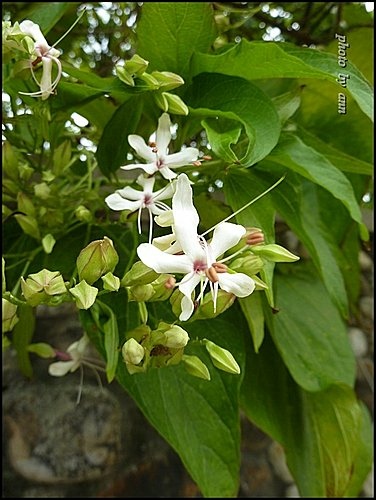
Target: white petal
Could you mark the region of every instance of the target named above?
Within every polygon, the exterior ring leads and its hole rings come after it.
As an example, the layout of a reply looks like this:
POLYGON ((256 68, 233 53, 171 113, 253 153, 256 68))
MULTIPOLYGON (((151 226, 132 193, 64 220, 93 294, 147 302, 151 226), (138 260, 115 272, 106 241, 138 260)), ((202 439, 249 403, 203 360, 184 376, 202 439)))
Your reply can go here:
POLYGON ((155 201, 172 198, 173 195, 175 190, 174 185, 174 183, 168 183, 165 187, 159 190, 154 193, 153 198, 155 201))
POLYGON ((144 171, 150 175, 152 175, 159 170, 157 168, 155 164, 156 163, 152 163, 144 164, 140 163, 138 164, 132 164, 121 166, 120 168, 124 170, 131 170, 139 168, 143 169, 144 171))
POLYGON ((181 307, 182 311, 179 317, 180 322, 181 321, 187 321, 190 317, 194 311, 194 304, 192 300, 188 297, 184 296, 181 301, 181 307))
POLYGON ((171 180, 176 178, 177 176, 178 175, 167 166, 166 165, 161 168, 159 168, 159 171, 163 177, 167 180, 171 180))
POLYGON ((218 225, 214 230, 213 237, 209 245, 212 257, 215 259, 237 244, 244 234, 245 236, 246 230, 243 226, 231 223, 224 222, 218 225))
POLYGON ((78 368, 79 365, 78 365, 76 361, 72 360, 73 361, 60 361, 52 363, 49 365, 48 370, 49 374, 53 376, 63 376, 67 374, 68 372, 73 371, 78 368))
POLYGON ((40 29, 39 25, 35 23, 30 20, 25 20, 19 24, 19 26, 22 32, 34 39, 35 42, 48 46, 48 44, 40 29))
POLYGON ((178 167, 187 165, 194 161, 196 161, 199 155, 199 150, 195 148, 191 147, 187 147, 179 152, 169 155, 165 158, 164 163, 170 167, 178 167))
POLYGON ((249 295, 254 291, 255 287, 255 283, 253 279, 246 275, 242 273, 237 273, 233 274, 227 273, 218 273, 218 277, 219 285, 222 289, 239 297, 245 297, 249 295))
POLYGON ((129 210, 133 212, 139 209, 141 205, 141 201, 130 201, 125 199, 115 192, 116 193, 111 194, 105 198, 106 204, 113 210, 119 211, 124 210, 129 210))
POLYGON ((149 193, 153 193, 153 189, 155 181, 155 177, 145 177, 145 176, 141 174, 137 179, 137 183, 143 187, 144 188, 143 191, 149 193))
POLYGON ((122 198, 133 201, 138 201, 143 199, 143 191, 140 191, 135 189, 128 186, 124 187, 126 188, 119 189, 114 192, 118 193, 122 198))
POLYGON ((192 270, 192 263, 188 257, 184 255, 174 255, 168 254, 148 243, 143 243, 137 247, 137 253, 141 261, 147 266, 159 273, 181 273, 186 274, 192 270))
POLYGON ((197 232, 197 228, 199 221, 199 217, 192 200, 192 190, 189 179, 185 174, 180 174, 177 180, 176 191, 172 200, 172 206, 174 218, 174 230, 177 240, 180 244, 185 254, 189 255, 193 261, 204 258, 205 254, 199 242, 197 232))
POLYGON ((51 58, 46 57, 42 57, 42 62, 43 70, 40 84, 40 88, 42 93, 42 100, 46 99, 51 95, 52 91, 52 68, 53 62, 51 58))
POLYGON ((167 250, 175 240, 176 238, 174 234, 172 233, 173 234, 166 235, 159 237, 154 238, 152 242, 152 244, 158 248, 163 251, 167 250))
POLYGON ((145 142, 143 138, 138 135, 132 134, 128 136, 128 141, 132 148, 136 151, 137 155, 147 161, 148 163, 155 162, 156 158, 156 154, 152 150, 145 142))
POLYGON ((164 158, 166 155, 168 146, 171 140, 171 133, 170 128, 171 124, 169 115, 167 113, 163 113, 159 119, 158 124, 158 128, 156 132, 156 143, 158 151, 158 154, 164 158))

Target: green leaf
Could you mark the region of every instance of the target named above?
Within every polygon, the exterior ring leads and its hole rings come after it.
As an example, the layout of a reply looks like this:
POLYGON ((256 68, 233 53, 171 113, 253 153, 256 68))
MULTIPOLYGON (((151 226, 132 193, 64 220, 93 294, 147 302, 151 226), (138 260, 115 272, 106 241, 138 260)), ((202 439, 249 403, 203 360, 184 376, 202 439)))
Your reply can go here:
POLYGON ((303 388, 308 391, 316 391, 325 389, 332 384, 343 383, 353 387, 355 379, 355 359, 350 345, 345 326, 336 308, 331 301, 323 285, 305 264, 294 263, 294 270, 301 266, 300 273, 292 274, 275 275, 274 283, 276 294, 276 305, 280 312, 268 318, 268 324, 271 329, 273 340, 279 351, 294 380, 303 388))
POLYGON ((134 133, 142 113, 142 102, 139 97, 125 102, 116 110, 111 118, 106 125, 98 145, 96 156, 100 170, 104 175, 109 176, 126 163, 126 153, 131 150, 128 140, 128 135, 134 133))
POLYGON ((237 156, 231 148, 231 145, 237 143, 242 129, 241 125, 225 118, 218 120, 214 118, 208 118, 202 122, 207 134, 208 140, 215 154, 228 163, 233 163, 238 161, 237 156))
POLYGON ((372 459, 371 422, 366 410, 359 405, 353 390, 344 385, 332 385, 326 390, 314 393, 308 393, 298 387, 289 374, 268 334, 258 354, 248 351, 245 375, 241 388, 241 405, 249 419, 283 446, 286 454, 288 466, 299 489, 300 495, 305 498, 314 497, 321 498, 351 496, 355 497, 359 494, 365 478, 371 467, 372 459))
POLYGON ((12 343, 16 351, 19 368, 23 375, 30 378, 33 374, 33 369, 30 361, 29 350, 28 351, 29 345, 34 334, 35 326, 35 309, 27 305, 19 305, 17 311, 19 320, 13 328, 12 337, 12 343))
POLYGON ((298 135, 303 142, 309 147, 310 147, 320 154, 326 157, 327 160, 338 169, 344 172, 373 176, 373 164, 363 161, 359 158, 349 155, 325 142, 307 130, 306 130, 299 126, 298 135))
MULTIPOLYGON (((200 53, 195 53, 192 62, 192 76, 205 72, 220 72, 227 75, 238 76, 251 80, 256 79, 285 78, 302 78, 327 80, 333 83, 338 92, 339 86, 337 80, 339 68, 336 55, 313 49, 298 47, 288 43, 262 42, 257 41, 251 42, 244 39, 240 43, 233 45, 227 50, 215 55, 200 53)), ((372 88, 355 66, 348 62, 345 72, 350 75, 346 91, 352 95, 362 110, 368 117, 373 118, 373 93, 372 88)))
POLYGON ((97 327, 104 333, 104 348, 106 356, 106 374, 108 383, 112 382, 115 377, 119 355, 119 336, 117 320, 116 316, 113 310, 107 305, 104 302, 97 300, 92 307, 93 318, 95 319, 97 327))
POLYGON ((304 144, 302 140, 290 133, 284 133, 281 138, 277 146, 269 156, 269 159, 294 171, 313 182, 318 184, 330 192, 333 196, 341 201, 347 208, 353 219, 360 224, 362 224, 362 215, 351 184, 345 175, 332 165, 324 156, 317 152, 312 148, 304 144))
MULTIPOLYGON (((30 10, 29 9, 25 18, 29 19, 40 26, 42 32, 45 36, 55 24, 63 17, 67 10, 71 8, 72 2, 50 2, 47 9, 45 2, 34 2, 30 10)), ((51 45, 58 40, 48 40, 51 45)))
MULTIPOLYGON (((236 497, 239 485, 240 449, 240 429, 238 407, 238 390, 242 376, 229 374, 214 368, 206 349, 192 340, 188 345, 184 353, 198 356, 209 368, 211 380, 207 381, 189 374, 182 365, 152 369, 145 373, 129 374, 123 362, 118 364, 117 379, 135 401, 150 422, 175 450, 179 455, 187 470, 198 485, 203 495, 207 497, 236 497)), ((232 353, 241 368, 244 366, 244 339, 242 333, 247 328, 238 310, 230 314, 224 313, 221 317, 208 321, 203 320, 183 325, 191 339, 199 339, 208 338, 232 353), (236 332, 232 328, 235 320, 237 324, 236 332)), ((86 323, 87 331, 94 342, 98 342, 98 337, 93 329, 86 323)), ((88 315, 83 315, 87 322, 88 315)), ((98 346, 102 352, 104 347, 98 346)))
POLYGON ((149 70, 169 71, 176 73, 184 78, 189 76, 190 59, 195 51, 208 51, 217 35, 213 14, 213 9, 210 3, 199 2, 195 3, 189 2, 158 2, 154 3, 143 3, 140 19, 137 26, 138 43, 137 50, 138 55, 149 61, 149 70))
MULTIPOLYGON (((214 118, 220 122, 225 118, 225 125, 215 125, 215 140, 214 147, 220 146, 216 154, 220 155, 223 150, 223 145, 218 140, 218 133, 229 123, 228 119, 238 122, 243 126, 246 136, 246 140, 240 151, 234 151, 240 164, 250 166, 264 158, 277 145, 281 127, 280 120, 272 101, 261 89, 243 79, 217 74, 204 74, 195 77, 192 85, 184 98, 190 108, 190 114, 194 116, 211 117, 210 121, 202 124, 208 123, 210 127, 208 132, 213 137, 214 129, 214 118)), ((227 154, 235 137, 235 131, 238 127, 232 125, 230 134, 227 127, 227 134, 224 138, 227 154)))
POLYGON ((264 315, 262 303, 262 298, 260 293, 256 292, 245 298, 238 299, 244 315, 247 320, 249 326, 250 332, 252 336, 254 349, 257 354, 264 338, 264 315))

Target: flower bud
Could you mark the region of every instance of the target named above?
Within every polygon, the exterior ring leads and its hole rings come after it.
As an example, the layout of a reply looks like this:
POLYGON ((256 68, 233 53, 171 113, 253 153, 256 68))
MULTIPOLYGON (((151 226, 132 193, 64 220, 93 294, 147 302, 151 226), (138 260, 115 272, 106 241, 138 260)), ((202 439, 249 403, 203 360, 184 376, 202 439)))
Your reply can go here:
POLYGON ((105 290, 114 291, 118 291, 120 287, 120 279, 112 274, 111 272, 110 272, 103 276, 102 275, 103 287, 105 290))
POLYGON ((75 210, 75 215, 79 221, 86 222, 88 223, 92 221, 92 215, 90 211, 85 206, 81 205, 79 205, 75 210))
POLYGON ((13 304, 7 300, 3 298, 2 301, 2 331, 3 333, 11 331, 19 320, 16 313, 17 311, 17 305, 13 304))
POLYGON ((275 262, 293 262, 299 260, 300 258, 289 251, 283 247, 277 244, 268 244, 266 245, 258 245, 252 248, 252 252, 258 256, 267 260, 275 262))
POLYGON ((49 254, 51 253, 56 242, 56 241, 52 234, 47 234, 47 235, 43 237, 42 242, 43 250, 44 248, 45 253, 49 254))
POLYGON ((14 216, 24 233, 38 240, 40 239, 40 233, 37 221, 33 216, 26 215, 20 214, 15 214, 14 216))
POLYGON ((204 338, 204 344, 211 358, 213 363, 217 368, 232 374, 240 374, 240 368, 233 356, 229 351, 225 349, 220 347, 214 343, 204 338))
POLYGON ((163 91, 168 91, 178 87, 185 83, 182 77, 174 73, 165 71, 159 72, 160 71, 155 71, 150 74, 159 82, 159 88, 163 89, 163 91))
POLYGON ((131 269, 125 274, 121 281, 121 286, 127 286, 142 285, 151 283, 157 279, 159 275, 155 271, 148 267, 141 261, 136 261, 133 265, 131 269))
POLYGON ((98 293, 98 289, 94 287, 89 285, 84 279, 79 284, 69 290, 70 293, 74 296, 76 305, 78 309, 89 309, 94 303, 96 299, 98 293))
POLYGON ((113 272, 119 260, 118 254, 114 248, 112 240, 105 236, 103 240, 97 240, 92 242, 81 251, 76 262, 80 281, 81 280, 85 280, 88 284, 92 284, 105 274, 109 272, 113 272))
POLYGON ((42 183, 36 184, 34 186, 34 190, 35 196, 43 200, 47 200, 50 195, 51 191, 47 183, 43 182, 42 183))
POLYGON ((169 227, 173 225, 174 224, 173 211, 171 210, 167 210, 163 212, 155 217, 154 220, 159 226, 164 227, 169 227))
POLYGON ((149 64, 150 63, 138 55, 134 54, 131 59, 125 62, 125 67, 127 71, 130 75, 140 76, 140 75, 144 74, 149 64))
POLYGON ((200 319, 206 319, 213 318, 219 315, 232 306, 236 298, 234 294, 227 292, 221 289, 218 290, 216 305, 216 309, 214 312, 214 306, 213 299, 211 294, 205 294, 204 298, 194 314, 192 318, 193 320, 200 319))
POLYGON ((38 273, 30 274, 26 280, 21 276, 21 286, 22 292, 28 304, 34 307, 35 306, 42 303, 49 303, 52 296, 62 295, 66 293, 67 289, 62 276, 59 271, 53 272, 46 270, 48 269, 44 269, 38 273))
POLYGON ((144 302, 145 302, 151 299, 155 292, 153 287, 150 283, 145 285, 137 285, 129 287, 128 288, 128 293, 129 301, 144 302))
POLYGON ((191 355, 182 355, 182 359, 184 366, 188 373, 192 375, 209 381, 211 379, 209 371, 205 364, 197 356, 191 355))
POLYGON ((168 329, 165 333, 165 337, 166 339, 164 343, 165 346, 174 349, 180 349, 186 346, 189 340, 189 337, 187 332, 177 325, 175 325, 168 329))
POLYGON ((168 274, 161 274, 156 280, 151 283, 154 293, 149 299, 151 302, 156 301, 162 301, 168 299, 172 293, 174 286, 171 286, 172 281, 171 280, 172 276, 168 274))
POLYGON ((146 73, 141 74, 143 75, 138 75, 138 81, 140 81, 140 80, 146 84, 144 85, 137 85, 140 87, 146 87, 147 90, 156 90, 159 88, 159 84, 158 80, 153 77, 150 74, 146 73))
POLYGON ((34 205, 32 201, 24 192, 20 191, 19 191, 17 195, 17 209, 24 214, 34 217, 35 217, 36 213, 36 211, 34 205))
POLYGON ((122 348, 122 355, 125 363, 135 365, 139 365, 143 359, 145 354, 145 351, 141 344, 138 343, 135 339, 131 337, 130 339, 125 342, 122 348))
MULTIPOLYGON (((238 272, 242 272, 248 275, 254 275, 258 273, 264 266, 263 260, 259 257, 251 253, 247 253, 247 254, 232 261, 230 265, 231 270, 238 272)), ((252 250, 253 252, 253 247, 252 250)))
POLYGON ((167 98, 163 95, 165 94, 160 92, 156 92, 153 94, 157 105, 163 112, 167 112, 168 110, 168 103, 167 98))
POLYGON ((135 86, 134 80, 133 79, 130 73, 125 67, 120 65, 116 65, 115 68, 116 74, 119 79, 124 83, 133 87, 135 86))
POLYGON ((186 105, 179 96, 167 92, 163 92, 162 95, 167 99, 168 107, 168 112, 173 114, 184 115, 188 115, 189 111, 188 107, 186 105))

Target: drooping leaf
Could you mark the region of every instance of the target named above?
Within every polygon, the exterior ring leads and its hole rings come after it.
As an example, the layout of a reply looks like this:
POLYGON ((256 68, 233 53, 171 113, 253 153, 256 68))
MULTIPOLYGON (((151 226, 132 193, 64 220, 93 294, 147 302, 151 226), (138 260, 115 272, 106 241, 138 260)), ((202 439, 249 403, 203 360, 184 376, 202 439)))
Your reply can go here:
POLYGON ((352 389, 344 385, 333 385, 323 391, 312 393, 300 389, 289 374, 268 334, 258 354, 248 351, 245 375, 241 388, 241 405, 249 419, 283 446, 287 459, 287 463, 297 485, 301 496, 306 498, 315 497, 320 498, 351 496, 358 496, 372 462, 372 448, 370 444, 371 422, 367 411, 360 406, 352 389))
POLYGON ((214 147, 218 146, 216 154, 220 155, 224 148, 228 156, 230 150, 235 151, 239 164, 250 166, 264 158, 273 148, 277 143, 279 137, 281 126, 279 117, 271 99, 258 87, 243 79, 217 74, 204 74, 196 77, 184 98, 189 106, 191 115, 206 118, 210 117, 208 134, 214 134, 214 119, 221 121, 224 117, 228 125, 228 119, 243 126, 246 140, 238 152, 232 145, 236 136, 235 131, 239 128, 231 124, 222 140, 226 142, 226 147, 218 139, 218 131, 223 130, 222 125, 216 125, 216 130, 214 147))
POLYGON ((286 365, 295 381, 303 388, 308 391, 315 391, 327 389, 331 384, 342 383, 352 387, 355 380, 355 359, 350 345, 345 326, 336 308, 331 301, 324 287, 307 265, 294 263, 294 269, 299 268, 300 273, 275 275, 274 283, 278 313, 268 318, 268 323, 271 328, 272 337, 286 365))

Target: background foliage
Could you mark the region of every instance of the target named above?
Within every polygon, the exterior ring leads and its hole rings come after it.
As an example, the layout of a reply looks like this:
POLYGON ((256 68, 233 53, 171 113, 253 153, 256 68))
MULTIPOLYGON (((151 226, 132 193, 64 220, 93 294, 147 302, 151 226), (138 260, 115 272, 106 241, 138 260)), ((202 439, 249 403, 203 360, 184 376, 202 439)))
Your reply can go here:
MULTIPOLYGON (((188 105, 189 115, 170 113, 177 130, 171 148, 178 152, 183 145, 196 146, 214 160, 183 169, 195 179, 194 192, 203 231, 251 200, 285 174, 286 178, 276 189, 237 216, 237 223, 263 228, 267 243, 279 242, 275 229, 276 218, 295 233, 304 249, 299 263, 267 265, 261 277, 270 288, 239 300, 226 312, 214 319, 192 319, 184 325, 192 339, 209 338, 232 352, 242 370, 239 377, 215 370, 200 343, 189 343, 187 353, 199 355, 210 368, 211 382, 190 376, 180 365, 129 376, 124 364, 113 358, 111 370, 156 429, 172 445, 205 496, 235 497, 239 488, 240 446, 239 411, 282 445, 301 496, 322 497, 357 496, 372 462, 370 415, 354 393, 355 361, 345 330, 350 319, 359 316, 359 251, 371 244, 362 218, 373 206, 372 177, 372 68, 373 16, 359 3, 310 2, 292 3, 169 3, 75 3, 3 2, 3 20, 20 21, 28 18, 39 24, 51 45, 67 31, 85 6, 85 13, 70 34, 59 43, 64 74, 55 95, 43 102, 17 93, 36 90, 29 73, 15 73, 12 58, 3 64, 3 250, 7 290, 21 301, 19 278, 44 269, 59 270, 70 283, 76 275, 76 259, 81 249, 96 238, 111 237, 120 258, 114 274, 120 277, 133 265, 139 240, 133 219, 111 213, 104 201, 106 195, 134 179, 118 169, 133 158, 126 136, 137 133, 147 139, 155 130, 162 110, 156 105, 159 91, 140 79, 133 88, 118 79, 113 68, 137 54, 150 62, 147 71, 169 71, 179 74, 186 83, 173 91, 188 105), (349 45, 345 70, 338 65, 336 33, 346 35, 349 45), (346 114, 338 113, 338 92, 346 94, 346 114), (338 85, 338 72, 349 74, 346 89, 338 85)), ((127 332, 140 323, 138 310, 122 287, 119 292, 103 295, 99 326, 107 325, 102 334, 118 339, 120 348, 127 332)), ((25 305, 18 324, 6 338, 16 347, 23 374, 32 376, 28 347, 33 337, 33 309, 25 305)), ((82 324, 106 361, 109 354, 93 310, 80 311, 82 324)), ((172 314, 164 303, 155 302, 148 306, 151 323, 172 314)))

